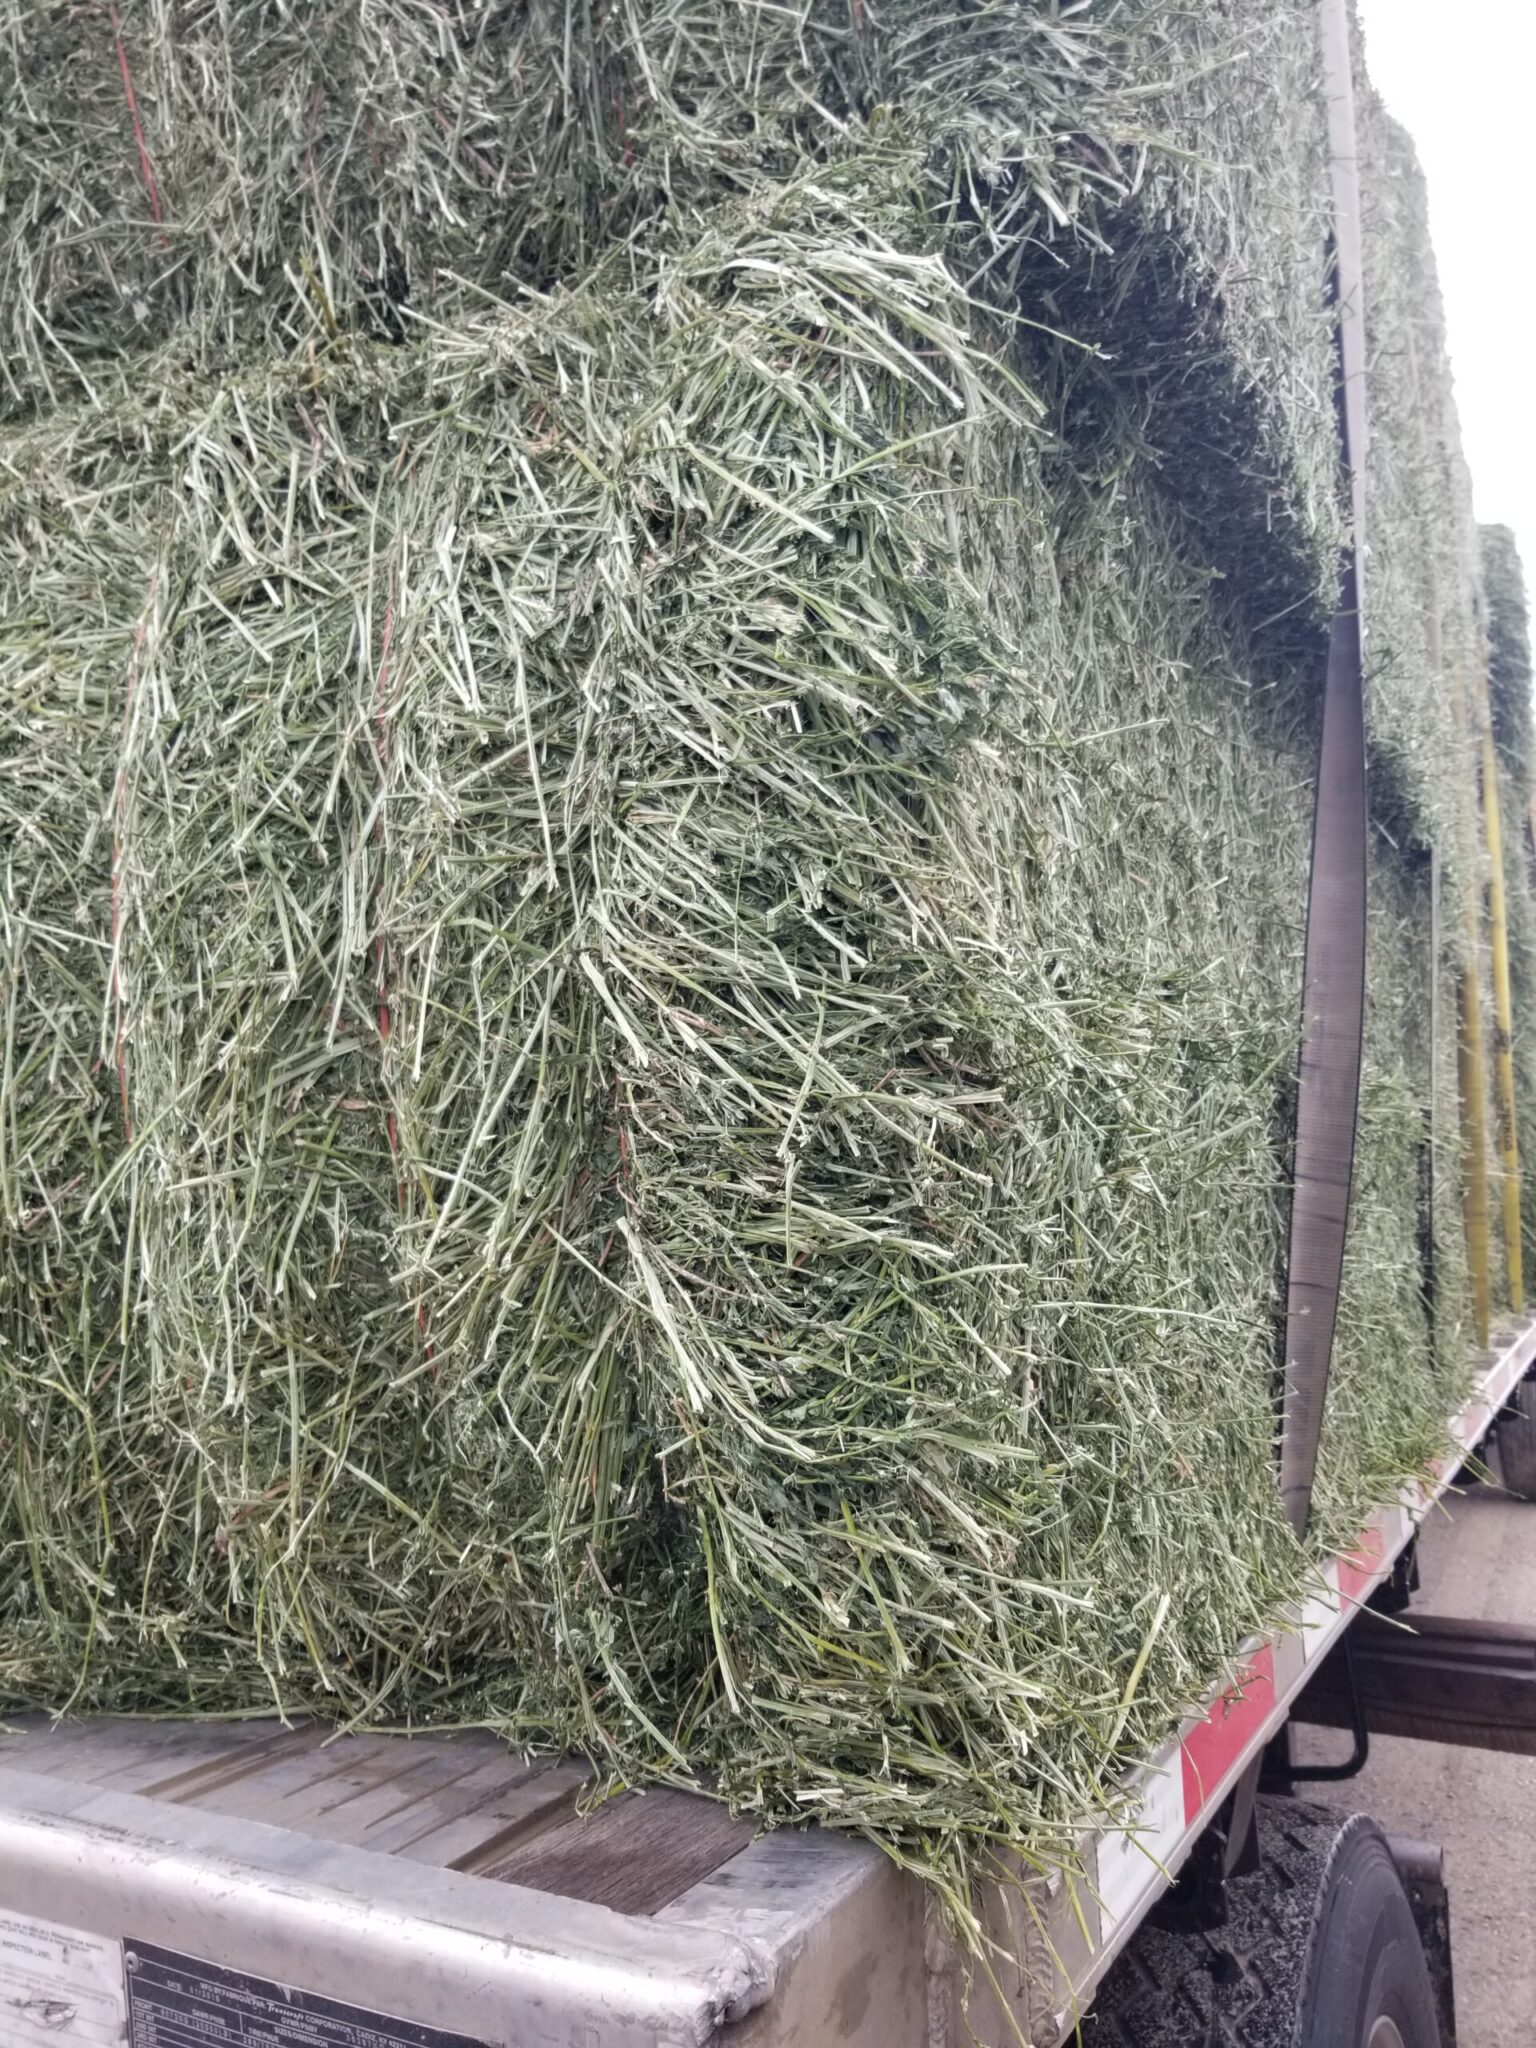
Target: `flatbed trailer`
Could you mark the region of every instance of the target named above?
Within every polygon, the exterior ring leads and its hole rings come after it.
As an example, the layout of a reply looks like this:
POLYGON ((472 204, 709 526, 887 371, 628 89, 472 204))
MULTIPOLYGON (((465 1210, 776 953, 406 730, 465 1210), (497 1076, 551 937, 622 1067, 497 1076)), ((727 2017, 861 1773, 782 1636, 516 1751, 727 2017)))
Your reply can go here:
MULTIPOLYGON (((1422 1521, 1500 1420, 1536 1407, 1536 1318, 1506 1333, 1486 1360, 1436 1471, 1378 1512, 1281 1627, 1242 1646, 1230 1680, 1126 1781, 1127 1806, 1082 1839, 1079 1876, 1025 1877, 983 1902, 995 1948, 985 1968, 966 1968, 916 1880, 870 1846, 817 1829, 753 1836, 714 1801, 679 1791, 621 1795, 584 1820, 577 1811, 586 1772, 557 1758, 523 1759, 488 1734, 346 1735, 280 1721, 30 1720, 0 1736, 0 2048, 511 2048, 961 2048, 965 2042, 1056 2048, 1079 2032, 1107 2041, 1352 2040, 1319 2031, 1296 2006, 1321 1967, 1316 1918, 1280 1928, 1296 1983, 1263 1965, 1247 1987, 1272 2032, 1206 2034, 1186 1988, 1166 1981, 1180 1936, 1161 1935, 1162 1975, 1142 1964, 1115 1991, 1112 2015, 1091 2019, 1097 1990, 1181 1875, 1211 1864, 1183 1919, 1208 1960, 1225 1876, 1262 1894, 1264 1872, 1245 1880, 1233 1806, 1324 1660, 1406 1556, 1422 1521)), ((1380 1838, 1328 1822, 1312 1876, 1380 1838)), ((1437 1911, 1432 1858, 1398 1850, 1411 1901, 1437 1911)), ((1357 2048, 1421 2048, 1421 2038, 1389 2015, 1362 2034, 1357 2048)), ((1320 1823, 1298 1806, 1288 1859, 1306 1858, 1320 1823)), ((1450 2048, 1445 1958, 1427 1974, 1439 1988, 1442 2048, 1450 2048)))

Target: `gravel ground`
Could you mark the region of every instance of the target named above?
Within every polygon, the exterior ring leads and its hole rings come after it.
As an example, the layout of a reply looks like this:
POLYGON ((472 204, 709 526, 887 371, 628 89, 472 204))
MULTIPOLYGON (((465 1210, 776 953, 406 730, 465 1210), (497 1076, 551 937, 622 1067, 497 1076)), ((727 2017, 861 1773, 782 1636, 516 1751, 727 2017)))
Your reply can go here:
MULTIPOLYGON (((1366 1772, 1348 1785, 1305 1787, 1307 1798, 1348 1811, 1367 1811, 1390 1830, 1441 1843, 1445 1849, 1450 1887, 1460 2048, 1532 2048, 1536 2041, 1536 1759, 1385 1738, 1375 1738, 1366 1772)), ((1434 1517, 1421 1545, 1422 1610, 1486 1619, 1536 1622, 1536 1509, 1479 1486, 1450 1503, 1448 1513, 1434 1517)), ((1314 1760, 1343 1753, 1347 1736, 1298 1729, 1298 1752, 1314 1760)))

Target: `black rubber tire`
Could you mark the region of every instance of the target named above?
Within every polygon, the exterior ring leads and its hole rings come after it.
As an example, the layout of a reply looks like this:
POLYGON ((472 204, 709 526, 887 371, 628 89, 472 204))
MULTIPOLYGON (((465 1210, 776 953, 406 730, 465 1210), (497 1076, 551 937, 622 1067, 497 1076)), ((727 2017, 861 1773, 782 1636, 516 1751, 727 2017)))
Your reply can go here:
POLYGON ((1536 1503, 1536 1383, 1528 1379, 1517 1388, 1508 1411, 1498 1424, 1497 1441, 1499 1471, 1504 1487, 1518 1499, 1536 1503))
POLYGON ((1404 2048, 1440 2048, 1439 2024, 1425 1957, 1412 1911, 1386 1844, 1375 1824, 1358 1815, 1340 1832, 1313 1928, 1296 2048, 1372 2048, 1372 2033, 1384 2019, 1393 2022, 1404 2048))
POLYGON ((1086 2048, 1368 2048, 1378 2018, 1391 2018, 1406 2048, 1442 2048, 1430 1980, 1412 1911, 1379 1829, 1363 1815, 1346 1819, 1288 1798, 1259 1800, 1263 1869, 1228 1885, 1229 1925, 1206 1935, 1178 1935, 1144 1926, 1101 1986, 1083 2030, 1086 2048))

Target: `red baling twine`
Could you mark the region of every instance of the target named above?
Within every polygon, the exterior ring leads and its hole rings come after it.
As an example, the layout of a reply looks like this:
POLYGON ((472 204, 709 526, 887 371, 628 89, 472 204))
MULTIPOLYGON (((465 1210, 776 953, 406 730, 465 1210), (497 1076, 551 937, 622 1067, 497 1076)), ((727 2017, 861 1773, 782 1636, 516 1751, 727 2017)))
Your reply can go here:
POLYGON ((121 77, 138 153, 140 173, 147 195, 153 218, 157 225, 162 225, 164 216, 156 178, 139 109, 123 36, 120 17, 116 5, 111 5, 109 9, 121 77))

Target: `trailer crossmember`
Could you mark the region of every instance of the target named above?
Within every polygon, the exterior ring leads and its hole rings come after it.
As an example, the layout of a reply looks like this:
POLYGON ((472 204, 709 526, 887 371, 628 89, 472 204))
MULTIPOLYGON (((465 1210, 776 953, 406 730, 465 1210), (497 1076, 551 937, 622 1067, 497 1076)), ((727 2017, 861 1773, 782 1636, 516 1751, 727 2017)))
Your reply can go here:
MULTIPOLYGON (((1352 1631, 1351 1653, 1360 1702, 1370 1732, 1536 1756, 1536 1627, 1435 1615, 1416 1617, 1407 1625, 1367 1612, 1352 1631)), ((1343 1646, 1328 1655, 1295 1704, 1292 1717, 1315 1726, 1348 1726, 1351 1714, 1343 1646)))

